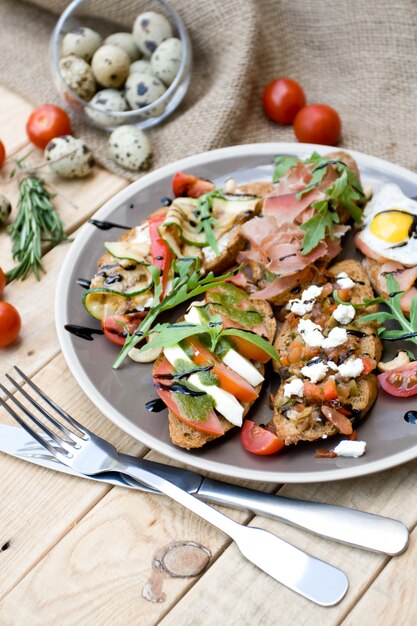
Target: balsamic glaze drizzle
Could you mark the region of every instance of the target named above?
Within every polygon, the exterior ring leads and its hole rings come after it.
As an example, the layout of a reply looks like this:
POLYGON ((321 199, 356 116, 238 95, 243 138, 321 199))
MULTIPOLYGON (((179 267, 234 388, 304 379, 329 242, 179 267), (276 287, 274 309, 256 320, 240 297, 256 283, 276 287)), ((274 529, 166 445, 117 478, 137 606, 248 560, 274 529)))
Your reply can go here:
POLYGON ((166 207, 172 204, 172 201, 169 197, 165 196, 161 198, 161 202, 162 206, 166 207))
POLYGON ((411 411, 407 411, 404 415, 404 420, 410 424, 417 424, 417 411, 413 410, 409 410, 411 411))
POLYGON ((193 397, 199 397, 207 395, 205 391, 194 390, 180 383, 174 383, 171 385, 167 385, 160 383, 154 383, 154 386, 158 389, 174 392, 193 397))
POLYGON ((417 332, 413 332, 409 333, 406 333, 398 337, 391 338, 385 337, 383 337, 384 341, 396 341, 403 340, 415 337, 417 336, 417 332))
POLYGON ((153 412, 159 412, 165 409, 166 407, 165 403, 163 402, 161 398, 157 398, 152 400, 145 403, 145 407, 148 411, 153 412))
POLYGON ((91 284, 91 281, 87 280, 89 279, 77 278, 76 280, 76 284, 85 289, 89 289, 91 284))
POLYGON ((103 221, 95 219, 90 219, 87 221, 101 230, 109 230, 113 228, 118 228, 128 230, 129 230, 133 227, 115 223, 108 221, 103 221))
POLYGON ((67 324, 63 327, 69 332, 80 338, 84 339, 88 341, 93 341, 94 339, 93 334, 102 335, 105 333, 101 329, 89 328, 84 326, 72 324, 67 324))
POLYGON ((368 334, 362 331, 354 329, 347 329, 346 332, 351 335, 359 338, 363 338, 368 336, 368 334))
POLYGON ((160 379, 169 380, 186 378, 196 373, 209 371, 214 368, 212 364, 207 366, 194 368, 188 371, 181 374, 164 374, 154 375, 154 379, 160 379))

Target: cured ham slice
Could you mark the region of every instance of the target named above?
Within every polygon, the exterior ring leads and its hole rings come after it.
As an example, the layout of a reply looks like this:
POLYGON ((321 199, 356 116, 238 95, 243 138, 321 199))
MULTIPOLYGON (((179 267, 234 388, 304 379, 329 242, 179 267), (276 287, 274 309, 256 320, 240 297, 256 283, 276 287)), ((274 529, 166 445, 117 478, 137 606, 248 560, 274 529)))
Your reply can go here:
POLYGON ((393 275, 398 282, 400 290, 405 292, 401 299, 401 307, 404 312, 409 312, 412 298, 417 294, 417 290, 414 285, 417 279, 417 267, 406 268, 405 266, 397 262, 389 261, 382 264, 370 258, 363 259, 363 265, 372 284, 376 292, 383 295, 384 297, 388 297, 386 282, 386 276, 389 274, 393 275))
POLYGON ((263 289, 249 296, 253 299, 260 299, 267 300, 275 298, 281 294, 296 287, 301 283, 306 283, 313 280, 318 272, 314 265, 311 265, 300 272, 299 272, 290 276, 279 277, 272 281, 263 289))

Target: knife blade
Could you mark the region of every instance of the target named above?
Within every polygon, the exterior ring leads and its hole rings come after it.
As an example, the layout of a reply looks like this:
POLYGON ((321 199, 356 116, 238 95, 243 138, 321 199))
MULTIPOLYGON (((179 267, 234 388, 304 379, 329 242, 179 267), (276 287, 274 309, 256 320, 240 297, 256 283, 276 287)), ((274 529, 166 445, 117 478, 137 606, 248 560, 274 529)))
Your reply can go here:
MULTIPOLYGON (((391 555, 399 554, 406 549, 409 537, 408 529, 402 522, 390 518, 340 506, 299 500, 243 487, 204 477, 196 472, 143 459, 128 457, 129 461, 164 477, 188 492, 206 501, 249 511, 282 521, 337 541, 362 548, 391 555)), ((158 493, 141 483, 123 474, 116 472, 109 472, 93 477, 87 477, 65 466, 50 456, 22 429, 0 423, 0 451, 23 460, 64 473, 124 487, 137 489, 148 492, 158 493)))

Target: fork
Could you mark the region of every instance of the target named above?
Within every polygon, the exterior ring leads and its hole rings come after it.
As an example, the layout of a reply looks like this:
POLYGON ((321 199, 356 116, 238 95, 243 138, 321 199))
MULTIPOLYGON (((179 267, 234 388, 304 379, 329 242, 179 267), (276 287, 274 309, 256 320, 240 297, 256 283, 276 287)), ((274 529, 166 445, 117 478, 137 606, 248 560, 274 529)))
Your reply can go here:
POLYGON ((310 600, 322 606, 331 606, 338 603, 345 595, 348 587, 348 579, 343 571, 305 552, 264 529, 242 525, 198 499, 163 477, 136 465, 133 458, 119 453, 114 446, 82 425, 51 399, 16 366, 16 371, 35 393, 39 396, 63 419, 65 425, 42 406, 7 373, 6 377, 15 387, 43 416, 61 435, 55 433, 0 383, 0 388, 14 405, 36 426, 37 430, 0 397, 0 403, 14 420, 24 429, 44 448, 60 462, 87 476, 91 476, 110 471, 121 472, 163 493, 221 530, 235 542, 242 555, 274 579, 310 600))

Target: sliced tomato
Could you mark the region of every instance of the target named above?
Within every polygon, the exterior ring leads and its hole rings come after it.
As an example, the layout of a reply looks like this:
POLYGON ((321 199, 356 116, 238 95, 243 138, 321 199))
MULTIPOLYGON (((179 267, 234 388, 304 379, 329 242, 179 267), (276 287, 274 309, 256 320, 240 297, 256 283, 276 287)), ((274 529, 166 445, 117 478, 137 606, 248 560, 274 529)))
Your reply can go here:
POLYGON ((162 299, 165 293, 169 278, 173 255, 169 247, 162 238, 159 233, 159 227, 165 219, 165 214, 162 213, 151 217, 148 219, 151 242, 152 263, 161 270, 162 287, 161 298, 162 299))
POLYGON ((254 401, 259 395, 252 385, 251 385, 243 378, 223 363, 216 357, 196 339, 192 338, 186 341, 193 351, 193 361, 199 365, 214 363, 212 373, 219 378, 221 388, 230 393, 243 402, 254 401))
POLYGON ((326 380, 323 386, 324 397, 327 402, 332 402, 330 401, 335 400, 338 398, 338 394, 335 381, 334 378, 328 378, 330 379, 326 380))
MULTIPOLYGON (((157 379, 154 378, 154 383, 158 394, 168 408, 168 409, 172 411, 181 422, 200 432, 218 436, 223 435, 224 431, 219 419, 213 409, 208 413, 205 420, 193 420, 182 412, 175 400, 175 394, 167 389, 160 389, 157 383, 157 379)), ((170 362, 164 358, 154 370, 154 375, 168 374, 172 374, 174 368, 170 362)))
POLYGON ((214 184, 209 180, 198 178, 189 174, 181 172, 177 172, 173 177, 172 186, 173 192, 176 197, 190 197, 197 198, 204 194, 214 190, 214 184))
POLYGON ((308 402, 316 404, 320 404, 324 399, 324 393, 322 387, 314 383, 306 381, 304 384, 304 396, 308 402))
POLYGON ((134 333, 146 315, 146 311, 135 313, 109 317, 101 321, 101 325, 105 335, 111 342, 122 347, 124 345, 126 337, 126 331, 124 327, 118 323, 118 321, 124 323, 127 327, 130 334, 134 333))
POLYGON ((394 396, 401 397, 408 397, 417 394, 417 361, 413 361, 405 365, 378 375, 378 380, 382 388, 388 393, 394 396))
POLYGON ((252 420, 246 420, 243 425, 240 435, 241 442, 244 449, 249 452, 258 455, 270 455, 275 453, 282 449, 285 445, 284 441, 268 430, 257 425, 252 420))

